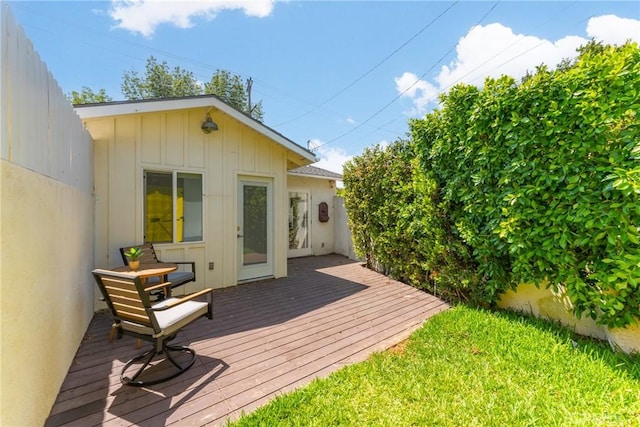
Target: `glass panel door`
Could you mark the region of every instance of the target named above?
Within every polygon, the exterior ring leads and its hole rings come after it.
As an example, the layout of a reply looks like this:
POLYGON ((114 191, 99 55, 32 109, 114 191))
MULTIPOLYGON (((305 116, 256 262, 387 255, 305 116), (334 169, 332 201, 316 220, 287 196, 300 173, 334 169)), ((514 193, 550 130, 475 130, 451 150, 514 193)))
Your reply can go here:
POLYGON ((267 181, 240 181, 239 190, 238 220, 237 231, 240 264, 238 280, 242 281, 273 275, 272 236, 272 217, 271 184, 267 181))
POLYGON ((289 246, 288 257, 293 257, 306 256, 311 254, 309 221, 310 205, 310 196, 308 191, 289 191, 289 235, 289 246))

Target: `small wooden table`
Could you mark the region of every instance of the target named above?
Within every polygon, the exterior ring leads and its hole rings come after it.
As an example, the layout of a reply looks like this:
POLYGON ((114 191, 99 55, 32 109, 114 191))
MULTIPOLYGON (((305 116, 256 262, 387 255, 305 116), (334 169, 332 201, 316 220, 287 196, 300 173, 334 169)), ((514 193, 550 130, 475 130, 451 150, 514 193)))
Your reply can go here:
POLYGON ((129 266, 123 266, 114 268, 111 270, 118 272, 127 273, 141 278, 142 282, 148 282, 148 279, 154 277, 162 277, 172 272, 177 270, 178 266, 177 264, 167 263, 152 263, 150 264, 141 264, 137 270, 131 270, 129 266))
POLYGON ((177 264, 167 263, 152 263, 148 264, 141 264, 137 270, 131 270, 128 265, 114 268, 112 270, 117 272, 126 273, 140 278, 142 283, 146 290, 150 291, 158 289, 164 289, 164 297, 170 296, 171 283, 162 279, 168 274, 177 270, 178 266, 177 264), (149 279, 153 278, 158 277, 159 279, 157 284, 151 285, 149 279))

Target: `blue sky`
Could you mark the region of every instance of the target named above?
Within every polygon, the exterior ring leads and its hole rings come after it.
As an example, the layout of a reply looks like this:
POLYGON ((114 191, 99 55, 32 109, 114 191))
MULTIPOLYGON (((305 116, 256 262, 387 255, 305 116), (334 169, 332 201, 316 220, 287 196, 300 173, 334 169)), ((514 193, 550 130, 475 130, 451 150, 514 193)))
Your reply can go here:
POLYGON ((218 68, 253 79, 252 100, 262 100, 266 124, 299 144, 316 146, 320 166, 341 173, 341 165, 368 146, 389 143, 406 136, 408 119, 422 116, 437 106, 437 95, 459 82, 481 85, 484 77, 508 74, 518 78, 542 63, 554 67, 560 59, 575 55, 575 48, 592 38, 615 44, 631 39, 640 43, 640 1, 559 1, 551 2, 529 1, 314 1, 229 0, 180 2, 163 0, 95 1, 9 1, 12 11, 65 93, 87 86, 96 91, 103 89, 115 100, 123 100, 120 90, 123 72, 134 69, 142 72, 149 56, 193 72, 200 81, 207 81, 218 68))

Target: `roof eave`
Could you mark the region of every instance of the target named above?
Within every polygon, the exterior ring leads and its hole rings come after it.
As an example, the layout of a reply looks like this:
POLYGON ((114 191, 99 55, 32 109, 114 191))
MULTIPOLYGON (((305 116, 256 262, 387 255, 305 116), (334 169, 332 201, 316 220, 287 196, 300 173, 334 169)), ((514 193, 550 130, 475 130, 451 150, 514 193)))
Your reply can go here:
POLYGON ((131 114, 138 114, 194 108, 214 107, 256 131, 277 142, 284 147, 300 156, 311 164, 318 161, 315 155, 311 152, 267 126, 241 112, 227 104, 215 96, 199 96, 193 97, 137 101, 131 101, 94 104, 76 105, 75 110, 80 119, 88 119, 131 114))
POLYGON ((301 176, 299 177, 312 178, 328 180, 335 180, 340 181, 342 180, 342 176, 338 177, 332 176, 327 176, 308 174, 295 172, 287 171, 288 175, 301 176))

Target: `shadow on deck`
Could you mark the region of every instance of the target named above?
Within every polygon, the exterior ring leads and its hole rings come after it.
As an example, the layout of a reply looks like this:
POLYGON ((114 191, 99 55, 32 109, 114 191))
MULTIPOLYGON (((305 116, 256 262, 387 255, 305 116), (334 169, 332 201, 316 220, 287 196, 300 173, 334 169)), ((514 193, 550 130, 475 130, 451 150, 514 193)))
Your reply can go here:
POLYGON ((188 344, 198 352, 197 361, 189 371, 173 380, 147 388, 135 388, 122 385, 119 380, 120 369, 137 351, 133 337, 109 343, 110 315, 101 313, 96 314, 76 355, 46 425, 144 425, 219 425, 262 406, 278 395, 309 383, 315 378, 326 376, 345 365, 365 360, 372 352, 384 350, 404 340, 428 318, 448 307, 443 301, 362 267, 359 263, 337 255, 288 260, 288 278, 268 280, 214 291, 214 321, 202 319, 182 330, 175 342, 188 344))

